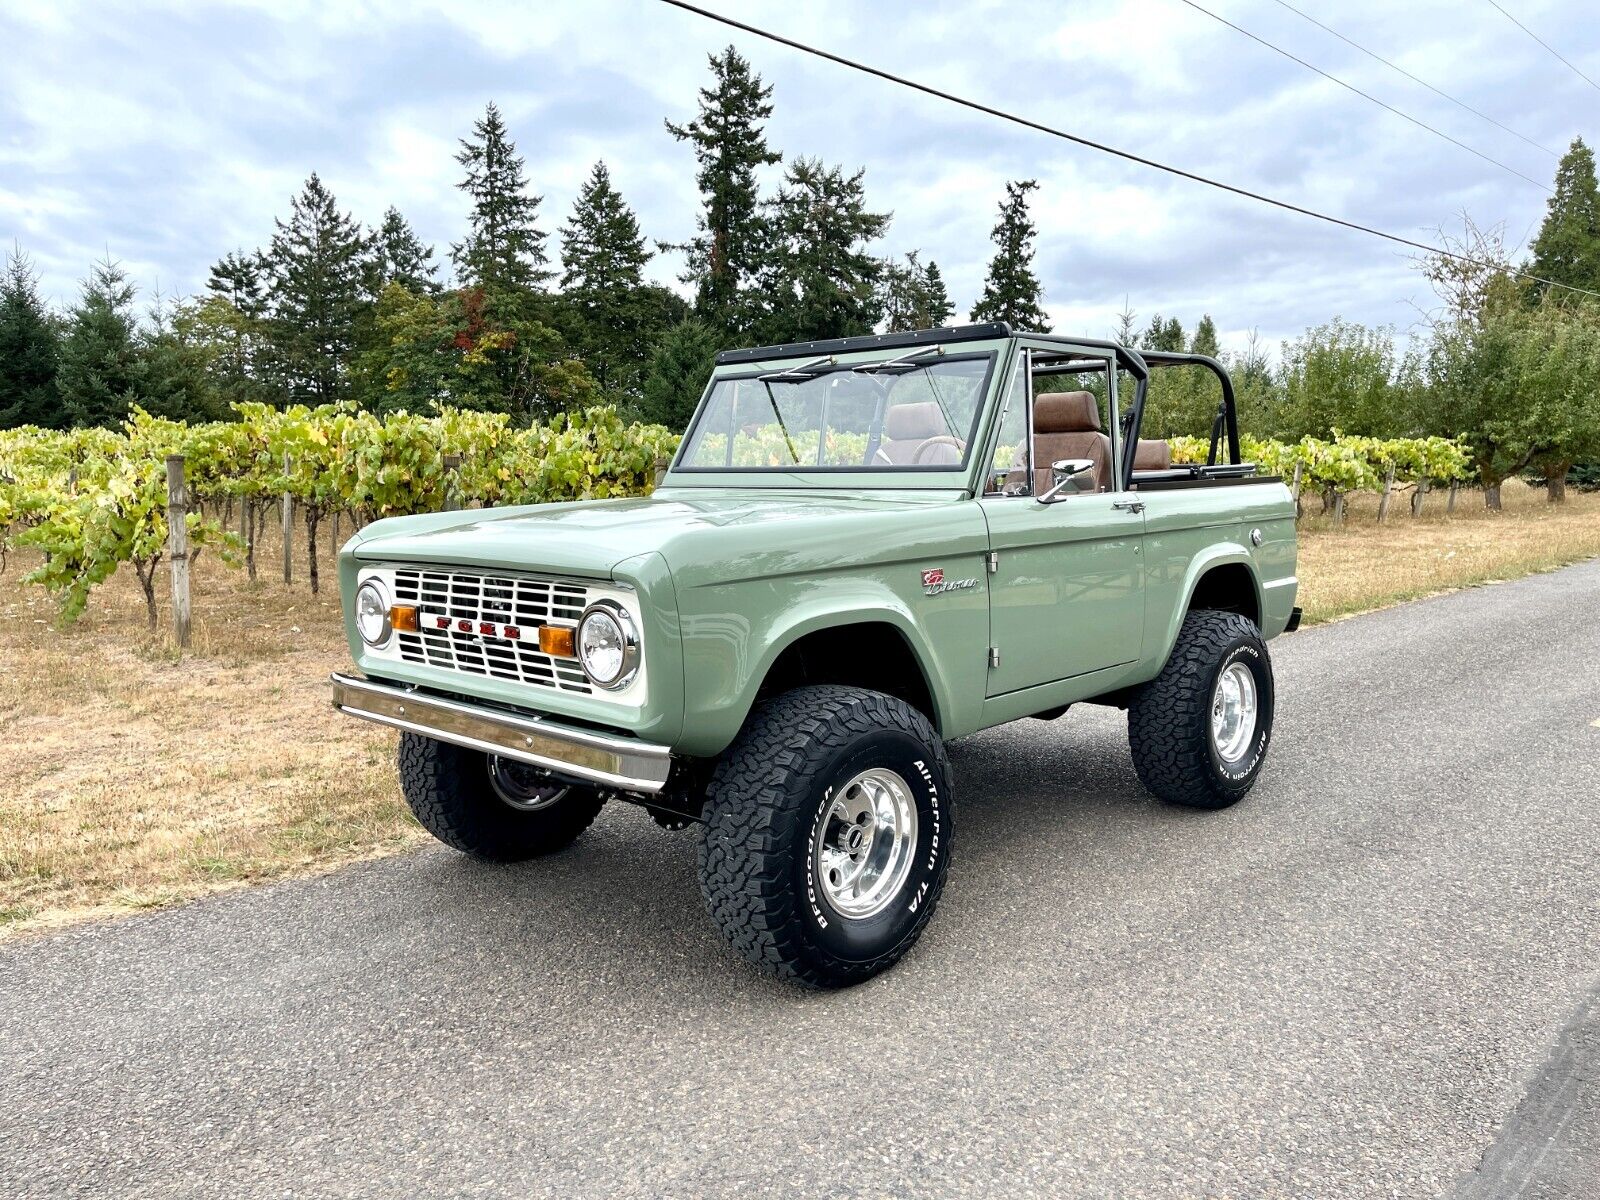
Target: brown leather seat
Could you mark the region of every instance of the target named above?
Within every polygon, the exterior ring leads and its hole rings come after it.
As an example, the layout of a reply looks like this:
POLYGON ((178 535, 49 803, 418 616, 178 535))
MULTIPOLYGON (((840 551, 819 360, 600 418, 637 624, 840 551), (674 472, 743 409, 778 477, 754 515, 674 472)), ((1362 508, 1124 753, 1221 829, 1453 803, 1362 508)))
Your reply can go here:
POLYGON ((876 464, 935 466, 960 464, 964 449, 957 440, 949 437, 949 430, 937 401, 893 405, 886 411, 884 419, 884 435, 873 458, 876 464), (933 438, 945 439, 930 447, 918 457, 918 451, 933 438))
POLYGON ((1171 466, 1171 451, 1169 443, 1161 439, 1139 439, 1136 444, 1133 469, 1137 471, 1169 470, 1171 466))
POLYGON ((1104 491, 1111 481, 1111 441, 1101 430, 1098 405, 1093 395, 1085 390, 1061 393, 1040 393, 1034 401, 1034 434, 1035 494, 1042 494, 1052 486, 1051 463, 1065 459, 1086 459, 1093 462, 1093 486, 1081 490, 1104 491))

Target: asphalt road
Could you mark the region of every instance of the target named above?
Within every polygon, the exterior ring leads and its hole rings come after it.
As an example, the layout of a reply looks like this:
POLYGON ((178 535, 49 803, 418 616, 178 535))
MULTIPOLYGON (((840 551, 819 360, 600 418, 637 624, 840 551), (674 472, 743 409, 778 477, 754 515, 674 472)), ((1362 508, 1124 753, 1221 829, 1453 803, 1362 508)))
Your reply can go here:
POLYGON ((615 805, 573 851, 542 864, 490 869, 438 849, 14 945, 0 951, 0 1191, 8 1196, 865 1195, 1595 1196, 1600 1179, 1600 561, 1554 574, 1436 599, 1290 636, 1274 644, 1281 709, 1269 767, 1249 800, 1222 815, 1171 811, 1143 795, 1130 768, 1120 713, 1085 707, 1052 724, 1027 722, 956 743, 958 820, 951 885, 922 945, 889 975, 845 994, 802 994, 752 973, 726 953, 699 908, 690 834, 663 833, 640 811, 615 805))

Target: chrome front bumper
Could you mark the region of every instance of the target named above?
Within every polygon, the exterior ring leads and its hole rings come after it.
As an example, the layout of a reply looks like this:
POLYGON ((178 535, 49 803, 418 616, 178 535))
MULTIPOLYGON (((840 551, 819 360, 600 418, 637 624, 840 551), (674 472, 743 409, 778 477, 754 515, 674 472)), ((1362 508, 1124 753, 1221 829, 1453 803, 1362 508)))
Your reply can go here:
POLYGON ((460 746, 489 753, 593 783, 636 792, 654 793, 663 790, 670 768, 670 749, 547 720, 459 702, 337 673, 331 676, 333 706, 343 713, 460 746))

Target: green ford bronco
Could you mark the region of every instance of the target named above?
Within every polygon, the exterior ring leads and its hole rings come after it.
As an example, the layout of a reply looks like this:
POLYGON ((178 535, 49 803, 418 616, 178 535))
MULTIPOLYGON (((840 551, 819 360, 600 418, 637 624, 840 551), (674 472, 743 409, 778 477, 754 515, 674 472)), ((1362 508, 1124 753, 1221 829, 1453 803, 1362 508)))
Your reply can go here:
POLYGON ((560 850, 583 833, 609 798, 641 804, 669 829, 698 825, 700 883, 712 919, 738 953, 766 970, 814 987, 849 986, 888 968, 913 945, 935 909, 948 872, 957 819, 946 741, 1020 718, 1054 719, 1080 701, 1126 708, 1133 765, 1150 791, 1173 804, 1219 809, 1241 799, 1259 774, 1271 734, 1275 691, 1266 641, 1297 626, 1294 508, 1286 486, 1241 460, 1231 384, 1215 360, 986 325, 724 352, 662 484, 648 497, 421 515, 371 523, 341 550, 340 576, 350 647, 362 674, 333 676, 333 704, 343 712, 400 729, 399 783, 418 820, 447 845, 483 859, 511 862, 560 850), (1156 368, 1209 372, 1220 397, 1208 465, 1171 465, 1165 442, 1138 439, 1150 377, 1156 368))

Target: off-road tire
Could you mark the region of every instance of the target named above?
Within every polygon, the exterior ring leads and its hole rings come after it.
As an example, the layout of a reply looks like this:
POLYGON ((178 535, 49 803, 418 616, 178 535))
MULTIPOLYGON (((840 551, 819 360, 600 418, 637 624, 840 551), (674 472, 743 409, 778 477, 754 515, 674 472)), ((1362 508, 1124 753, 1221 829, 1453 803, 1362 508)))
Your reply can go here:
POLYGON ((1255 623, 1239 613, 1196 609, 1185 616, 1171 655, 1160 674, 1135 692, 1128 709, 1129 739, 1136 773, 1147 789, 1168 803, 1202 809, 1221 809, 1236 803, 1250 790, 1259 774, 1270 740, 1274 709, 1273 675, 1267 647, 1255 623), (1250 670, 1257 688, 1257 728, 1245 754, 1234 765, 1223 762, 1213 744, 1210 723, 1214 690, 1222 670, 1234 662, 1243 662, 1250 670))
POLYGON ((593 821, 605 801, 604 795, 591 787, 573 786, 563 797, 546 808, 529 811, 517 810, 501 800, 491 788, 487 754, 411 733, 401 733, 398 752, 398 770, 403 795, 419 822, 443 843, 481 860, 513 863, 559 851, 576 839, 593 821))
POLYGON ((765 972, 814 988, 844 987, 863 982, 896 963, 916 941, 936 908, 948 870, 953 817, 950 772, 942 742, 925 717, 903 701, 875 692, 841 685, 799 688, 760 705, 716 767, 709 786, 699 852, 699 878, 710 917, 736 952, 765 972), (910 873, 885 910, 857 921, 834 911, 815 875, 815 838, 833 791, 873 765, 894 770, 907 783, 919 815, 910 873))

